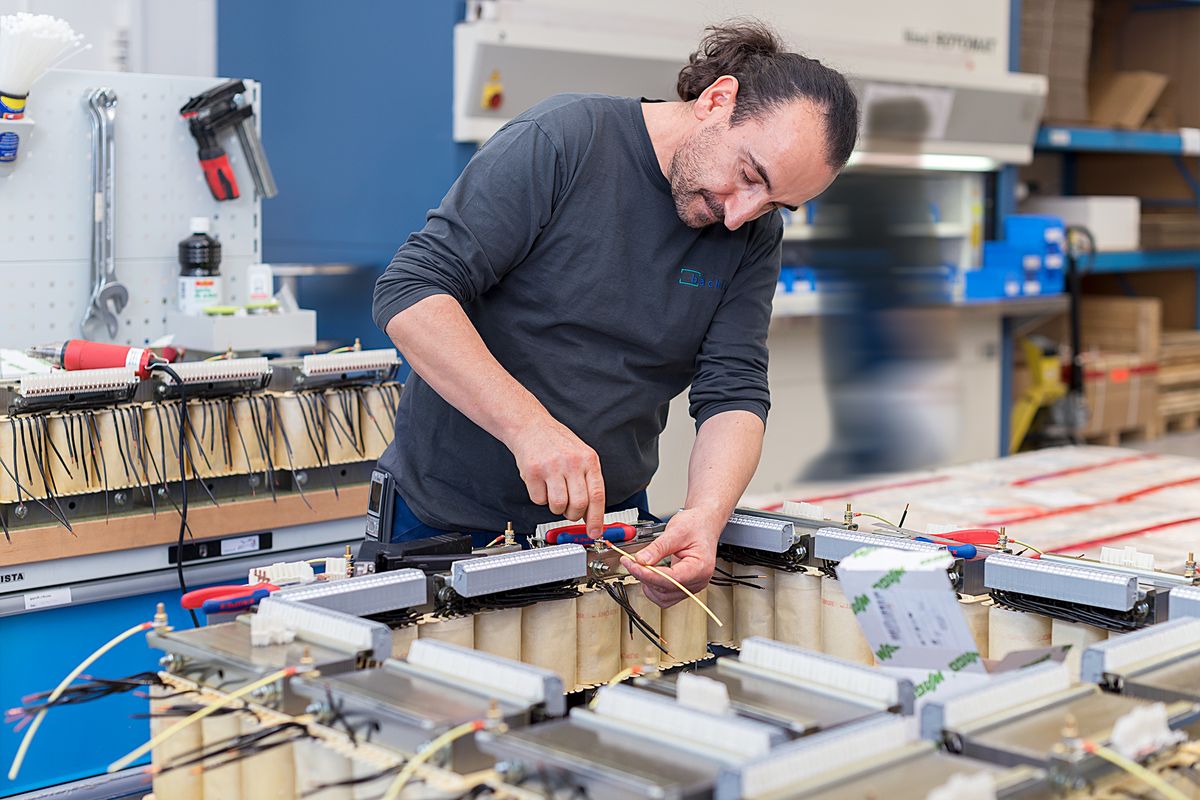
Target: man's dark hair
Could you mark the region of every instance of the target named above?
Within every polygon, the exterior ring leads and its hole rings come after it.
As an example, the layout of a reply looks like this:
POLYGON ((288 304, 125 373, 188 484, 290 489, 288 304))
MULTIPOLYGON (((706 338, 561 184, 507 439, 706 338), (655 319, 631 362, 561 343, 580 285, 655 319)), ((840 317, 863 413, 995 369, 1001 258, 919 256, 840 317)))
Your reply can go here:
POLYGON ((824 115, 828 165, 839 170, 845 165, 856 143, 859 120, 858 102, 845 77, 817 60, 784 50, 781 40, 771 28, 756 20, 735 20, 707 28, 705 37, 679 73, 676 89, 681 100, 692 101, 721 76, 730 75, 738 79, 739 87, 731 119, 733 125, 775 110, 787 102, 803 99, 812 102, 824 115))

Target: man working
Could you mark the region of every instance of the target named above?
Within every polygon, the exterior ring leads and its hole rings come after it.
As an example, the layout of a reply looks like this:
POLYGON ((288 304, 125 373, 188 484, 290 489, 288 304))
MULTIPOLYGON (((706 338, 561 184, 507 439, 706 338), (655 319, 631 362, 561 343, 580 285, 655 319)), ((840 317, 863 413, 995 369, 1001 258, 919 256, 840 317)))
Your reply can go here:
POLYGON ((599 536, 605 508, 645 507, 645 490, 658 465, 657 446, 671 399, 687 386, 697 434, 689 462, 687 503, 629 568, 655 603, 668 606, 684 596, 667 581, 640 566, 673 556, 670 573, 693 592, 705 587, 713 571, 717 539, 758 464, 769 405, 766 338, 780 265, 781 220, 775 210, 808 202, 831 183, 852 152, 858 129, 857 102, 844 77, 814 60, 783 51, 774 33, 756 23, 712 27, 678 77, 679 103, 590 95, 559 95, 542 102, 505 125, 477 153, 421 231, 409 237, 375 287, 374 316, 414 369, 401 400, 394 441, 380 461, 398 485, 392 541, 449 531, 496 532, 511 520, 519 533, 561 517, 587 520, 589 534, 599 536))

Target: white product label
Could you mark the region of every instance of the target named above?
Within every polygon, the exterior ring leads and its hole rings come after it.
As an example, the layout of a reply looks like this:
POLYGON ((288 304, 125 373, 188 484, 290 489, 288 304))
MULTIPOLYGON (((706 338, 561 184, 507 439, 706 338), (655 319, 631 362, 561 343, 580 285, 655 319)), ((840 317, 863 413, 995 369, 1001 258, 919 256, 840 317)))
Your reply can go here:
POLYGON ((1026 281, 1024 285, 1024 293, 1027 295, 1036 295, 1040 294, 1040 283, 1036 281, 1026 281))
POLYGON ((1053 254, 1049 254, 1045 256, 1045 266, 1049 269, 1061 269, 1063 266, 1063 258, 1061 255, 1053 254))
POLYGON ((230 539, 225 539, 220 542, 220 554, 224 556, 257 551, 259 548, 259 539, 258 534, 230 539))
POLYGON ((144 349, 138 348, 131 348, 126 355, 125 366, 128 369, 137 369, 139 368, 144 349))
POLYGON ((251 265, 247 270, 246 276, 247 282, 247 299, 249 303, 267 302, 273 297, 273 274, 269 265, 251 265))
POLYGON ((25 610, 33 610, 41 608, 46 608, 69 604, 73 601, 70 587, 60 587, 23 595, 25 610))
POLYGON ((179 278, 178 306, 181 313, 196 315, 202 314, 205 308, 220 304, 222 293, 221 276, 187 276, 179 278))
POLYGON ((1041 261, 1039 256, 1031 254, 1024 256, 1022 262, 1024 269, 1029 270, 1038 269, 1041 265, 1041 261))
POLYGON ((1069 146, 1071 142, 1071 134, 1069 130, 1058 128, 1049 130, 1049 140, 1052 145, 1063 147, 1069 146))
POLYGON ((1181 128, 1180 131, 1182 153, 1186 155, 1195 155, 1200 154, 1200 129, 1196 128, 1181 128))

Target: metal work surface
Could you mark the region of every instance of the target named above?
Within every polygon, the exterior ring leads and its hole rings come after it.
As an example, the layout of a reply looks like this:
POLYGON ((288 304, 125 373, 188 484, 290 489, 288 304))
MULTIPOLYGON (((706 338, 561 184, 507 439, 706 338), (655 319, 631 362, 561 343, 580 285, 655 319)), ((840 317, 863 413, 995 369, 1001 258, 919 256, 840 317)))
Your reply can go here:
POLYGON ((218 658, 252 671, 266 674, 285 667, 298 665, 307 654, 316 668, 345 661, 352 656, 347 653, 296 640, 288 644, 272 645, 256 647, 251 644, 249 624, 235 621, 188 630, 178 630, 163 634, 152 634, 150 638, 154 646, 188 658, 209 659, 218 658))
POLYGON ((1129 676, 1125 680, 1125 691, 1136 696, 1151 697, 1169 702, 1175 700, 1184 700, 1192 702, 1200 702, 1200 660, 1193 657, 1183 659, 1157 668, 1129 676))
MULTIPOLYGON (((696 670, 695 674, 718 681, 727 687, 731 704, 740 715, 753 719, 782 726, 794 733, 802 735, 881 713, 880 709, 856 703, 781 682, 753 676, 731 674, 722 670, 719 664, 696 670)), ((679 672, 639 684, 650 690, 674 694, 679 672)))
POLYGON ((1039 709, 1012 720, 1001 722, 978 731, 964 734, 965 743, 964 754, 979 755, 981 750, 1012 755, 1012 763, 1025 763, 1043 767, 1050 759, 1056 745, 1062 741, 1064 728, 1068 714, 1074 717, 1079 734, 1084 738, 1101 742, 1107 741, 1113 723, 1121 716, 1142 705, 1143 701, 1105 693, 1094 693, 1081 698, 1039 709))
MULTIPOLYGON (((805 798, 820 798, 824 800, 862 800, 866 798, 887 798, 891 800, 924 800, 930 792, 944 785, 955 775, 971 776, 990 772, 997 783, 997 797, 1049 798, 1054 796, 1049 785, 1031 792, 1004 791, 1006 770, 973 759, 950 755, 943 752, 929 752, 922 755, 905 759, 871 771, 868 765, 858 765, 855 769, 868 770, 855 777, 846 778, 841 774, 834 778, 806 787, 800 787, 772 797, 805 798)), ((1031 778, 1035 774, 1031 773, 1025 777, 1031 778)))
POLYGON ((574 724, 569 720, 561 720, 487 739, 481 745, 484 750, 502 758, 512 758, 544 768, 565 768, 587 779, 587 796, 593 800, 623 797, 657 797, 663 800, 708 797, 719 768, 717 763, 686 753, 660 741, 651 749, 646 742, 612 730, 587 728, 574 724))

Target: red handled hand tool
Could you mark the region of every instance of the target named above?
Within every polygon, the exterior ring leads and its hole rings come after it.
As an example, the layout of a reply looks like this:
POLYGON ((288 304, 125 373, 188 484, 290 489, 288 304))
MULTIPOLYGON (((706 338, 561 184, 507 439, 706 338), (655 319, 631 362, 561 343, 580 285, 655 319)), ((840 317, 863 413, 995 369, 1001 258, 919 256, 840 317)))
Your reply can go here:
POLYGON ((274 585, 266 582, 249 585, 226 585, 209 587, 191 591, 183 595, 181 604, 184 609, 191 610, 199 609, 206 614, 226 613, 243 610, 249 608, 279 588, 274 585))
MULTIPOLYGON (((546 533, 547 544, 557 544, 574 543, 586 545, 596 541, 587 534, 587 524, 578 524, 555 529, 546 533)), ((602 538, 607 541, 618 543, 632 540, 636 535, 636 529, 631 525, 624 523, 612 523, 604 527, 602 538)))

